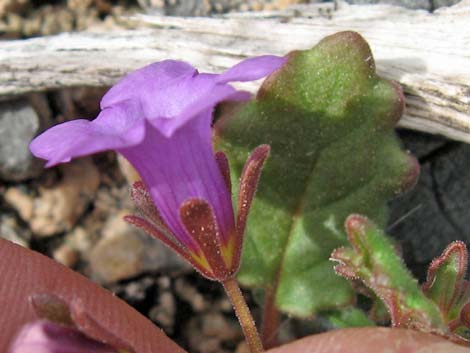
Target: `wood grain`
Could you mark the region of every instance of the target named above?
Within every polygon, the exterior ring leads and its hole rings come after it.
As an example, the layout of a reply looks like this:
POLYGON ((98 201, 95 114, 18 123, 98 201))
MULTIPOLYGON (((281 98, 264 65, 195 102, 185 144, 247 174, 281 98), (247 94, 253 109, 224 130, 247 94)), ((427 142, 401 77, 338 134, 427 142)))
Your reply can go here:
MULTIPOLYGON (((211 18, 185 18, 142 15, 126 20, 138 29, 96 33, 87 32, 62 34, 48 37, 0 43, 0 98, 32 92, 75 86, 110 86, 126 73, 151 62, 171 58, 189 61, 202 71, 220 72, 246 57, 268 53, 283 55, 292 50, 310 48, 325 36, 344 30, 356 30, 370 43, 380 75, 399 82, 404 88, 407 98, 407 109, 399 126, 442 135, 470 144, 470 0, 465 0, 452 7, 441 9, 433 13, 384 5, 348 5, 340 1, 338 10, 327 11, 324 4, 299 6, 276 12, 230 14, 223 17, 211 18)), ((259 86, 259 82, 244 85, 243 88, 253 91, 259 86)))

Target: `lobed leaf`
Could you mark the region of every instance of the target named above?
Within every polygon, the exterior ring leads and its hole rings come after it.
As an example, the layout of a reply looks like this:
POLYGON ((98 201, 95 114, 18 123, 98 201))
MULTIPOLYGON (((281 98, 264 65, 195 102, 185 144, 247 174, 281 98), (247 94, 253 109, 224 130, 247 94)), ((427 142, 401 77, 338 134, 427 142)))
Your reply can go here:
POLYGON ((250 213, 239 279, 245 285, 264 288, 274 288, 276 305, 282 311, 304 317, 310 316, 321 310, 345 306, 354 301, 354 293, 348 282, 335 275, 328 258, 333 249, 345 244, 346 238, 342 225, 347 215, 356 212, 366 215, 382 226, 387 220, 386 201, 412 185, 420 171, 415 159, 402 151, 393 130, 403 111, 403 96, 399 86, 377 77, 370 47, 361 36, 353 32, 342 32, 326 38, 310 50, 289 53, 287 63, 264 82, 255 100, 246 104, 222 108, 221 115, 215 126, 216 132, 215 143, 227 153, 233 171, 234 183, 240 174, 249 151, 261 144, 270 144, 272 153, 265 166, 257 194, 250 213))

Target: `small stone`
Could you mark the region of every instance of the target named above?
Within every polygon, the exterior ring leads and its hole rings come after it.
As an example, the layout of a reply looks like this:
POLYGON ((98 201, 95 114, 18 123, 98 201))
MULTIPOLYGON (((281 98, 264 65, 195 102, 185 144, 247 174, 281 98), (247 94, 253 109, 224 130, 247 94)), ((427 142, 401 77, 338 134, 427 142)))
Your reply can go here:
POLYGON ((90 262, 93 273, 101 283, 109 283, 135 276, 142 272, 143 265, 141 259, 144 250, 141 242, 135 233, 125 234, 121 233, 109 238, 104 238, 95 246, 90 255, 90 262))
POLYGON ((204 298, 201 293, 198 292, 195 287, 191 285, 181 278, 177 278, 175 282, 175 291, 180 298, 190 304, 192 308, 195 312, 202 312, 208 309, 209 305, 204 298))
POLYGON ((202 327, 202 332, 205 336, 212 337, 216 337, 222 341, 231 341, 236 340, 242 337, 241 329, 238 324, 233 321, 226 319, 221 313, 217 312, 210 312, 204 316, 202 327))
POLYGON ((125 287, 125 298, 130 301, 137 302, 144 301, 147 296, 147 292, 149 288, 155 284, 150 278, 144 278, 144 279, 128 283, 125 287))
POLYGON ((119 168, 121 172, 124 176, 126 180, 129 185, 133 185, 136 181, 140 180, 140 177, 138 173, 128 161, 122 155, 118 155, 117 159, 118 161, 119 168))
POLYGON ((2 214, 0 217, 0 237, 13 242, 24 247, 29 247, 29 240, 32 236, 28 230, 21 229, 16 220, 14 216, 6 214, 2 214))
POLYGON ((32 14, 30 17, 25 19, 23 23, 23 33, 26 37, 30 37, 39 35, 40 33, 41 23, 41 19, 39 15, 37 14, 32 14))
MULTIPOLYGON (((203 335, 201 331, 201 317, 192 317, 187 324, 184 330, 187 339, 190 347, 196 352, 202 352, 201 347, 208 338, 203 335)), ((220 348, 220 342, 216 338, 212 338, 212 346, 217 345, 213 348, 220 348)))
POLYGON ((72 10, 83 10, 89 8, 93 4, 94 0, 67 0, 67 7, 72 10))
POLYGON ((2 16, 8 13, 18 13, 22 11, 29 5, 30 1, 31 0, 0 0, 0 16, 2 16))
POLYGON ((251 9, 253 11, 259 11, 263 10, 264 4, 260 2, 256 2, 252 4, 251 9))
POLYGON ((43 129, 47 126, 49 117, 40 116, 45 114, 37 113, 32 104, 25 99, 0 103, 0 178, 9 181, 20 181, 37 176, 41 173, 43 163, 33 157, 28 147, 32 139, 43 129))
POLYGON ((93 273, 96 275, 98 281, 105 283, 109 283, 135 276, 147 271, 164 270, 175 270, 188 269, 188 265, 175 254, 164 246, 161 242, 140 231, 140 230, 124 221, 123 217, 133 213, 127 210, 122 210, 117 213, 110 216, 101 233, 102 237, 92 250, 89 258, 93 273))
POLYGON ((163 277, 159 277, 157 281, 158 286, 162 289, 170 289, 171 283, 171 281, 169 277, 167 276, 161 276, 163 277))
POLYGON ((233 311, 233 307, 229 299, 227 298, 222 298, 215 303, 216 308, 225 313, 232 313, 233 311))
POLYGON ((56 249, 54 250, 53 255, 54 260, 66 266, 71 268, 72 267, 76 264, 79 258, 78 253, 75 249, 68 244, 64 243, 56 249))
POLYGON ((97 10, 93 8, 90 8, 85 10, 76 12, 76 16, 75 20, 76 30, 85 30, 100 22, 98 18, 99 15, 97 10))
POLYGON ((241 329, 234 318, 226 318, 218 312, 211 311, 201 316, 195 317, 190 319, 185 328, 186 335, 190 346, 197 352, 201 352, 210 353, 215 352, 219 353, 223 352, 222 345, 226 344, 235 346, 242 338, 243 336, 241 329))
POLYGON ((165 14, 171 16, 208 16, 211 12, 211 6, 209 2, 205 0, 178 0, 176 1, 170 1, 166 2, 165 10, 165 14))
POLYGON ((6 14, 6 21, 8 25, 8 32, 19 34, 22 32, 23 20, 23 18, 17 14, 15 13, 11 13, 11 12, 6 14))
POLYGON ((33 206, 34 202, 32 197, 29 195, 22 189, 18 187, 11 187, 7 189, 4 195, 5 201, 13 207, 18 213, 23 220, 28 221, 33 217, 33 206))
POLYGON ((412 9, 418 9, 431 10, 431 0, 345 0, 351 4, 385 4, 389 5, 400 6, 412 9))
POLYGON ((207 338, 205 339, 199 343, 198 347, 198 351, 202 353, 221 353, 221 343, 219 339, 215 338, 207 338))
POLYGON ((235 352, 236 353, 250 353, 250 351, 246 342, 244 341, 243 341, 239 343, 235 352))
POLYGON ((159 305, 155 306, 150 310, 149 315, 150 319, 156 322, 166 333, 171 334, 173 333, 174 326, 175 322, 176 304, 175 299, 172 293, 167 291, 160 294, 159 299, 159 305))
POLYGON ((28 222, 34 235, 46 237, 62 232, 71 230, 79 218, 83 213, 93 198, 99 185, 100 181, 99 173, 90 159, 86 158, 77 160, 71 163, 62 165, 59 167, 63 175, 61 180, 54 186, 46 188, 42 186, 39 187, 39 196, 34 198, 19 190, 15 189, 10 189, 7 191, 8 201, 12 207, 16 209, 24 221, 28 222))
POLYGON ((93 239, 87 230, 80 226, 76 226, 71 232, 66 235, 65 241, 69 243, 71 247, 84 256, 84 255, 88 254, 94 243, 93 239))
POLYGON ((109 219, 105 227, 102 232, 102 238, 95 246, 92 250, 89 258, 92 271, 97 280, 103 283, 110 283, 138 275, 139 273, 143 272, 143 261, 142 261, 144 250, 143 244, 138 234, 132 229, 122 220, 123 214, 118 214, 109 219))
POLYGON ((246 3, 242 3, 239 7, 239 11, 244 12, 249 11, 250 9, 250 5, 246 3))

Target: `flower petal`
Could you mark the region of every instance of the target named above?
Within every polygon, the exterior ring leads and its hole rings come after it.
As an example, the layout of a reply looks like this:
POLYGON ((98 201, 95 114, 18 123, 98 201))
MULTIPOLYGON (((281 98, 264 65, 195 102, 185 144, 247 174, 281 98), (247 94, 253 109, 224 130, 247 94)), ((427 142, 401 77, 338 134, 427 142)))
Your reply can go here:
POLYGON ((217 75, 211 74, 199 74, 195 68, 188 64, 180 61, 167 60, 161 62, 155 63, 131 73, 108 91, 101 101, 101 107, 104 108, 114 105, 125 100, 131 100, 139 102, 145 117, 151 120, 155 119, 170 120, 178 116, 184 110, 193 103, 201 100, 213 90, 217 75))
POLYGON ((30 148, 35 156, 48 160, 47 167, 72 160, 72 158, 111 149, 121 149, 140 143, 144 134, 143 119, 148 119, 156 129, 168 137, 194 117, 212 108, 222 100, 242 100, 251 97, 248 93, 237 91, 225 83, 233 80, 244 81, 260 78, 270 73, 284 63, 284 58, 273 56, 264 56, 245 60, 221 75, 209 74, 199 74, 195 68, 184 62, 169 60, 149 65, 128 75, 108 91, 101 101, 102 113, 92 122, 82 119, 61 124, 54 127, 38 137, 31 143, 30 148))
POLYGON ((34 139, 29 146, 32 153, 37 157, 47 160, 46 166, 50 167, 60 163, 68 162, 73 158, 103 151, 122 148, 138 144, 143 139, 145 126, 142 117, 142 112, 136 104, 130 101, 126 101, 109 108, 103 110, 97 118, 91 122, 87 120, 83 119, 74 120, 57 125, 53 127, 34 139))
POLYGON ((193 242, 180 222, 178 211, 182 203, 190 198, 197 198, 205 200, 213 207, 221 233, 227 235, 234 226, 233 211, 230 194, 214 157, 211 142, 211 133, 210 122, 212 117, 210 109, 192 118, 169 138, 168 138, 150 125, 147 125, 145 139, 137 146, 123 149, 118 151, 135 167, 148 189, 155 203, 162 218, 181 243, 191 246, 193 242))
POLYGON ((162 97, 159 97, 159 92, 165 92, 168 86, 177 85, 182 81, 197 74, 197 70, 189 64, 181 61, 168 60, 151 64, 130 73, 122 79, 107 92, 101 101, 101 108, 104 109, 123 101, 131 99, 140 100, 147 102, 151 102, 159 104, 163 97, 171 101, 172 97, 163 95, 162 97))
POLYGON ((265 55, 247 59, 234 66, 218 76, 217 79, 217 83, 224 83, 236 81, 253 81, 265 77, 283 65, 288 60, 284 57, 269 55, 265 55))
POLYGON ((92 352, 97 353, 117 353, 117 351, 111 347, 91 339, 87 337, 75 329, 62 326, 43 320, 38 321, 25 325, 19 333, 10 348, 9 353, 88 353, 92 352))
MULTIPOLYGON (((241 91, 237 91, 229 85, 223 84, 216 87, 212 86, 211 89, 204 92, 205 96, 202 96, 184 108, 176 118, 167 118, 153 119, 150 121, 152 125, 167 137, 171 137, 173 133, 184 125, 188 123, 188 121, 196 117, 204 111, 210 110, 212 115, 213 108, 220 102, 226 100, 236 101, 247 100, 252 97, 250 93, 241 91)), ((209 126, 211 123, 211 117, 208 121, 209 126)), ((196 95, 197 91, 193 93, 196 95)))

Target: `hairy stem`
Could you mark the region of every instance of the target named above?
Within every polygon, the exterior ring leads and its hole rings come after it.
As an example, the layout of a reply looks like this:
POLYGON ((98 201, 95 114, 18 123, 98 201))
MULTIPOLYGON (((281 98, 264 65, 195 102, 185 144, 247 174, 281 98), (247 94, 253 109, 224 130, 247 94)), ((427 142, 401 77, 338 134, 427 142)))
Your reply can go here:
POLYGON ((262 340, 263 344, 266 349, 272 348, 278 345, 277 339, 279 330, 280 322, 280 314, 275 305, 275 289, 272 287, 270 287, 265 290, 265 298, 263 308, 262 326, 261 330, 262 340))
POLYGON ((260 353, 264 351, 260 337, 256 328, 256 326, 245 300, 241 292, 238 284, 235 278, 230 278, 223 282, 222 283, 227 294, 232 304, 243 331, 246 341, 251 353, 260 353))

